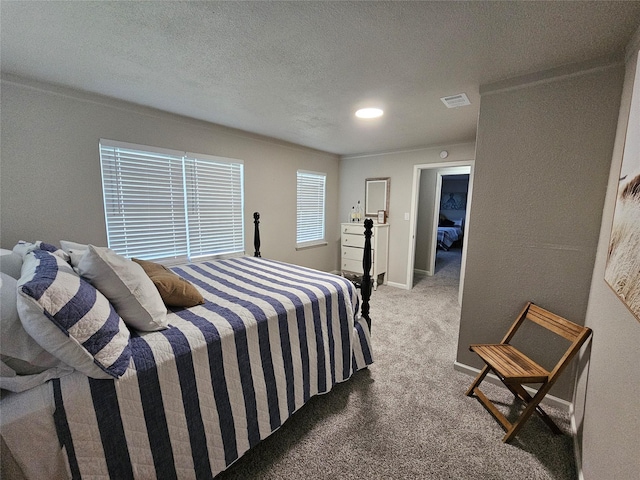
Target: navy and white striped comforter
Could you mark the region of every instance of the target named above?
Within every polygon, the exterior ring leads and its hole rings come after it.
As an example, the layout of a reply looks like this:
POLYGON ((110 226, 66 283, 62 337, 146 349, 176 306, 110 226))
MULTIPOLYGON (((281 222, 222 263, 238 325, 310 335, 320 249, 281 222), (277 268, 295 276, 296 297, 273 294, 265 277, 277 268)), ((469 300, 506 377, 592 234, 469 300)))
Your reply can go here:
POLYGON ((338 276, 264 259, 244 257, 176 267, 172 269, 199 287, 206 301, 204 305, 170 312, 170 329, 135 335, 131 337, 132 363, 122 378, 116 381, 90 379, 77 372, 52 382, 56 409, 54 418, 58 436, 67 454, 69 468, 73 478, 210 478, 226 468, 250 448, 277 429, 312 396, 329 391, 334 384, 347 380, 356 371, 372 363, 369 333, 364 319, 357 319, 358 295, 350 282, 338 276))

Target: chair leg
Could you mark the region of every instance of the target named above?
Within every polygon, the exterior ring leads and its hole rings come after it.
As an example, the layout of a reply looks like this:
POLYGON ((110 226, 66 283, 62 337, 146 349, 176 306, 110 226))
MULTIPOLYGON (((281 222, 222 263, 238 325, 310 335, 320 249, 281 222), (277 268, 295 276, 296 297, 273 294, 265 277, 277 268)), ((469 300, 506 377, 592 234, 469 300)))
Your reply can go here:
POLYGON ((509 431, 512 427, 512 425, 507 419, 496 407, 477 386, 473 391, 473 392, 476 397, 480 402, 493 416, 503 427, 505 431, 509 431))
POLYGON ((539 403, 544 397, 551 386, 547 384, 540 388, 536 394, 527 405, 525 409, 517 420, 512 425, 503 438, 503 442, 507 443, 517 434, 524 424, 537 408, 539 403))
POLYGON ((480 391, 479 386, 490 371, 490 367, 487 364, 479 373, 465 394, 467 396, 476 396, 485 407, 502 425, 506 432, 502 442, 506 443, 513 439, 531 415, 536 412, 555 434, 561 434, 562 432, 559 428, 539 405, 540 402, 549 390, 551 385, 543 385, 533 397, 526 391, 522 385, 510 385, 502 382, 516 397, 521 399, 526 405, 525 409, 520 416, 514 423, 510 423, 485 395, 480 391))
MULTIPOLYGON (((549 427, 555 434, 562 434, 561 430, 542 408, 539 404, 535 406, 535 410, 538 415, 549 427)), ((516 395, 520 397, 527 405, 533 401, 533 397, 526 391, 522 385, 507 385, 512 392, 516 395)))
POLYGON ((484 394, 478 387, 490 371, 489 365, 485 365, 467 391, 465 396, 475 396, 480 402, 494 417, 503 427, 505 430, 509 430, 512 425, 506 418, 484 394))
POLYGON ((465 394, 467 396, 472 396, 473 394, 473 390, 480 385, 480 384, 484 379, 489 372, 490 370, 489 368, 486 364, 484 367, 477 376, 474 381, 465 394))

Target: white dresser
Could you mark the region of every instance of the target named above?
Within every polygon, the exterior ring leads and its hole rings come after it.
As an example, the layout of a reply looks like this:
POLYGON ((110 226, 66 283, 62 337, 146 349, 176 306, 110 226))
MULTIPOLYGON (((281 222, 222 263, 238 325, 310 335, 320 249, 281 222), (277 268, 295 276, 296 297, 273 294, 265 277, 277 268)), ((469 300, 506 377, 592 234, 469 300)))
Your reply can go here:
MULTIPOLYGON (((363 275, 363 269, 362 262, 363 258, 365 237, 364 236, 364 225, 361 221, 357 223, 341 223, 341 268, 342 274, 349 273, 363 275)), ((389 224, 374 224, 372 230, 371 244, 372 250, 372 268, 371 275, 374 290, 377 289, 378 281, 378 277, 387 272, 388 260, 388 248, 389 224)), ((384 284, 388 283, 386 274, 384 278, 384 284)))

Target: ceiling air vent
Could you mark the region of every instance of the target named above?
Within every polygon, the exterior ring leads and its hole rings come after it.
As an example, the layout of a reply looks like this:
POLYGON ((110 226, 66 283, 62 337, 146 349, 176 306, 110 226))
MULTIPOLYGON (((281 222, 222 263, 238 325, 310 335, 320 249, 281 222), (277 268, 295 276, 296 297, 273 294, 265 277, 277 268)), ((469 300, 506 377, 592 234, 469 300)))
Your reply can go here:
POLYGON ((448 108, 454 108, 464 106, 472 104, 465 93, 460 94, 452 95, 450 96, 442 97, 441 100, 448 108))

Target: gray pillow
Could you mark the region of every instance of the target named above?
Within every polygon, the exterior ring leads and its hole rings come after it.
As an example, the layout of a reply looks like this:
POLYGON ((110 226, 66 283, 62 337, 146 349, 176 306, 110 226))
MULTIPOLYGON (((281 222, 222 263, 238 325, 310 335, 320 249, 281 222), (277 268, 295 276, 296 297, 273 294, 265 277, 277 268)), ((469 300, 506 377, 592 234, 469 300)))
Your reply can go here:
POLYGON ((21 275, 22 257, 13 251, 4 249, 0 249, 0 272, 6 274, 15 279, 19 279, 21 275))
POLYGON ((28 375, 40 373, 50 368, 64 365, 63 362, 42 348, 23 328, 17 309, 17 280, 4 273, 0 273, 0 359, 19 375, 28 375))

